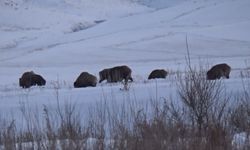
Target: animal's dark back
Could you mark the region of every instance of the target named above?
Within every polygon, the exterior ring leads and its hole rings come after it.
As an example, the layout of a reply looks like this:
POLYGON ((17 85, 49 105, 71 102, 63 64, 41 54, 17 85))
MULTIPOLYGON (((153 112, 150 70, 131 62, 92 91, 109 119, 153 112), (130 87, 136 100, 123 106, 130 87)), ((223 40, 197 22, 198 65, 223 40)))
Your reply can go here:
POLYGON ((130 74, 131 74, 132 71, 128 66, 124 65, 123 66, 119 66, 112 68, 117 71, 124 77, 125 77, 130 74))
POLYGON ((21 78, 23 79, 24 78, 29 78, 35 73, 32 71, 28 72, 26 72, 22 74, 21 78))
POLYGON ((82 72, 79 76, 78 79, 83 79, 90 74, 86 72, 82 72))
POLYGON ((131 76, 131 72, 132 72, 130 68, 128 66, 124 65, 122 66, 117 66, 110 69, 110 74, 112 79, 116 81, 116 80, 118 81, 124 79, 125 79, 131 76))
POLYGON ((163 69, 156 69, 152 71, 148 77, 148 79, 161 78, 166 78, 167 74, 167 71, 163 69))
POLYGON ((97 80, 96 76, 93 75, 88 73, 89 72, 82 72, 79 76, 74 83, 74 87, 78 88, 79 87, 85 87, 92 86, 96 86, 97 82, 97 80))
POLYGON ((212 67, 210 70, 221 70, 226 71, 227 70, 231 70, 231 67, 225 63, 221 64, 218 64, 212 67))

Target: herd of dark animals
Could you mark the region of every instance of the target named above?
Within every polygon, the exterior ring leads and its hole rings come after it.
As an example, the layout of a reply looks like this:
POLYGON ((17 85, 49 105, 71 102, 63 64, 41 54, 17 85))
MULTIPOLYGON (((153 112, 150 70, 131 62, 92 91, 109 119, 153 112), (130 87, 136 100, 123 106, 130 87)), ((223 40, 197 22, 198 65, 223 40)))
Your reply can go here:
MULTIPOLYGON (((122 66, 118 66, 111 68, 104 69, 98 73, 100 78, 99 83, 100 83, 105 80, 109 83, 121 82, 124 80, 125 85, 127 84, 129 80, 133 83, 133 79, 131 76, 132 71, 128 66, 124 65, 122 66)), ((25 72, 19 79, 19 85, 23 88, 29 88, 29 87, 37 85, 38 86, 42 86, 46 84, 46 80, 40 75, 36 74, 32 71, 28 72, 25 72)), ((207 72, 207 80, 214 80, 219 79, 222 77, 229 78, 230 70, 231 72, 231 67, 224 63, 222 64, 218 64, 214 66, 209 70, 207 72)), ((78 77, 74 83, 74 87, 76 88, 89 87, 95 87, 97 84, 97 77, 87 72, 82 72, 78 77)), ((168 74, 167 70, 161 69, 155 69, 149 74, 148 79, 165 78, 168 74)))

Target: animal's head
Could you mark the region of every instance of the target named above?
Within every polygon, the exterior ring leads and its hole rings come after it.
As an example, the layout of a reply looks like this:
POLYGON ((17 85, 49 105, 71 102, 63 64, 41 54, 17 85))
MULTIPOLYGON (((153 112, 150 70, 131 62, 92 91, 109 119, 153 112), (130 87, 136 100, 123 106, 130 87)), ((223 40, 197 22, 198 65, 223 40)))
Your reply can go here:
POLYGON ((109 70, 111 69, 105 69, 99 72, 99 79, 100 77, 99 83, 106 79, 108 79, 109 75, 109 70))
POLYGON ((76 80, 74 83, 74 87, 76 88, 79 87, 78 82, 76 80))
POLYGON ((23 86, 23 82, 22 78, 19 78, 19 86, 22 87, 23 86))
POLYGON ((103 81, 104 79, 103 78, 103 74, 101 70, 99 73, 99 83, 103 81))
POLYGON ((166 75, 167 77, 168 73, 166 70, 162 69, 161 71, 165 77, 166 75))
POLYGON ((46 80, 40 75, 36 75, 35 73, 34 78, 35 79, 31 82, 36 82, 33 84, 36 84, 40 86, 42 86, 46 84, 46 80))
POLYGON ((46 85, 46 80, 43 78, 41 78, 41 85, 46 85))

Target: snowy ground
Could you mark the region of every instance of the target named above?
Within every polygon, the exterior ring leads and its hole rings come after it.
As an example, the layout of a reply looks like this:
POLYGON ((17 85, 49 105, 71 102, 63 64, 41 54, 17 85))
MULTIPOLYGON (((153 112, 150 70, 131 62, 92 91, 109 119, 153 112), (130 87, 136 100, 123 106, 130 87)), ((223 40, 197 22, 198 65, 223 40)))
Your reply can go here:
POLYGON ((120 101, 128 99, 133 100, 145 101, 156 96, 165 98, 176 92, 173 75, 164 80, 147 82, 146 78, 151 71, 156 68, 163 68, 172 72, 185 71, 187 54, 186 47, 186 36, 189 44, 191 62, 194 66, 201 62, 209 66, 219 63, 228 63, 232 68, 231 79, 224 81, 230 91, 240 91, 242 82, 239 76, 239 71, 250 67, 250 17, 250 0, 154 0, 139 0, 139 3, 134 3, 128 0, 65 0, 1 0, 0 5, 0 110, 4 115, 18 115, 20 103, 25 103, 34 108, 40 108, 44 104, 55 107, 58 87, 60 101, 71 101, 84 109, 106 97, 120 101), (99 84, 95 88, 73 89, 73 82, 82 71, 87 71, 97 76, 100 70, 124 63, 132 68, 135 82, 131 84, 130 91, 126 92, 120 90, 122 84, 109 85, 105 83, 99 84), (22 73, 31 70, 42 75, 47 81, 47 85, 41 88, 21 89, 18 85, 18 80, 22 73))

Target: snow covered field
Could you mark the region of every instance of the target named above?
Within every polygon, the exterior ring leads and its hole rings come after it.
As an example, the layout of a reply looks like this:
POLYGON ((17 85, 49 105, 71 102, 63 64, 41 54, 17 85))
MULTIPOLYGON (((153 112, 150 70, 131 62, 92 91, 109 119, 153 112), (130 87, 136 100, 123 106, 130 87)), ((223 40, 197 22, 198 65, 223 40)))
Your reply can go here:
POLYGON ((165 98, 176 92, 173 74, 165 80, 151 81, 146 80, 149 73, 155 68, 163 68, 172 72, 185 71, 187 54, 186 47, 186 38, 187 36, 190 51, 191 63, 196 66, 201 62, 210 66, 219 63, 228 63, 232 68, 231 78, 224 81, 229 91, 237 92, 241 90, 242 86, 240 71, 250 67, 250 0, 153 0, 141 0, 137 3, 127 0, 28 0, 0 0, 0 112, 5 115, 15 116, 19 114, 20 103, 25 103, 34 108, 42 108, 42 104, 56 106, 57 91, 61 102, 70 101, 81 107, 83 112, 90 106, 105 98, 120 101, 127 100, 125 99, 144 101, 156 96, 165 98), (94 88, 73 89, 73 83, 81 72, 86 71, 98 76, 98 72, 104 68, 112 67, 120 64, 125 64, 131 67, 134 80, 129 91, 121 91, 122 84, 111 85, 104 83, 99 84, 94 88), (23 72, 31 70, 42 75, 47 81, 46 87, 33 87, 29 89, 23 89, 18 86, 19 79, 23 72))

